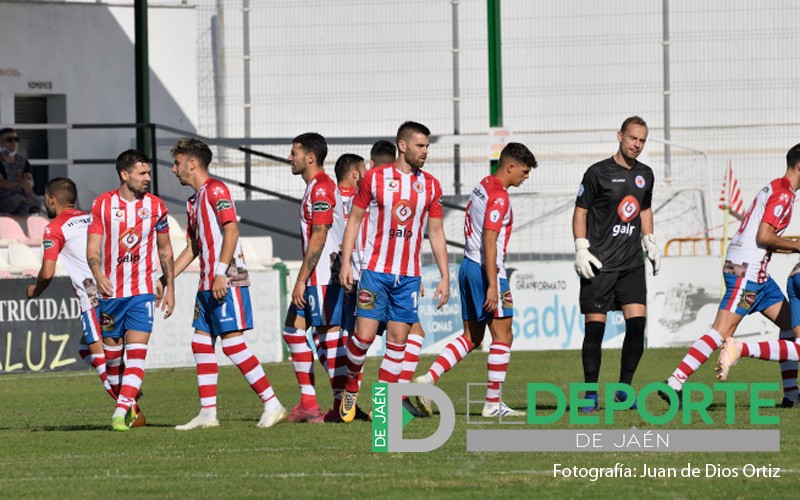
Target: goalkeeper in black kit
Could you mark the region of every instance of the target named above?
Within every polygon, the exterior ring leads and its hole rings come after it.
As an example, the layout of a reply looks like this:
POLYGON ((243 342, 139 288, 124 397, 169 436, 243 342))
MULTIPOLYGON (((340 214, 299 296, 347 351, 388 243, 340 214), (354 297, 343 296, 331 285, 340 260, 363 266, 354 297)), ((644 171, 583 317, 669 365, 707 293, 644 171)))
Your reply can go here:
MULTIPOLYGON (((619 382, 630 385, 643 352, 646 321, 646 285, 642 248, 652 264, 654 276, 659 271, 660 258, 653 233, 654 229, 651 206, 654 178, 651 168, 637 160, 643 149, 648 135, 648 129, 644 119, 633 115, 624 121, 617 135, 619 149, 614 155, 589 167, 585 173, 578 191, 573 217, 573 230, 576 252, 575 268, 581 279, 579 304, 585 319, 585 336, 581 352, 585 383, 597 383, 601 364, 601 347, 608 311, 621 309, 625 319, 626 329, 622 352, 619 382)), ((580 408, 582 413, 593 413, 599 409, 597 391, 587 391, 586 398, 592 403, 580 408)), ((617 391, 614 396, 616 401, 624 401, 631 395, 624 391, 617 391)), ((630 408, 636 409, 635 401, 630 408)))

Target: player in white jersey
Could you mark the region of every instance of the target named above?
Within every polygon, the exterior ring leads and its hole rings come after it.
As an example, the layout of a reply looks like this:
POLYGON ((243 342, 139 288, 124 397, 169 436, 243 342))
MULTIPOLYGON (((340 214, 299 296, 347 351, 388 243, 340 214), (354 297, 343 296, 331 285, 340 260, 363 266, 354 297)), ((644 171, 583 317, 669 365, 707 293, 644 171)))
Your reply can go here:
POLYGON ((276 396, 258 359, 247 346, 243 332, 252 328, 252 315, 249 290, 249 276, 242 253, 235 207, 227 186, 219 180, 210 178, 207 168, 212 160, 212 152, 206 144, 197 139, 185 137, 179 139, 171 151, 174 161, 172 170, 181 184, 190 186, 195 192, 187 201, 188 226, 188 244, 175 261, 174 268, 176 276, 184 271, 196 257, 200 257, 200 280, 196 299, 193 326, 195 330, 191 345, 197 368, 198 389, 201 407, 200 414, 187 423, 175 427, 179 430, 218 427, 217 412, 217 392, 218 370, 214 346, 219 337, 223 352, 239 369, 263 403, 263 411, 257 427, 262 428, 272 427, 286 418, 288 414, 276 396))
POLYGON ((348 338, 348 377, 340 415, 345 422, 352 421, 355 416, 360 374, 367 351, 374 340, 380 321, 387 320, 386 349, 379 373, 379 382, 397 382, 402 369, 405 346, 412 325, 418 321, 418 302, 420 289, 421 243, 426 222, 430 243, 442 278, 433 296, 439 308, 449 299, 449 273, 446 244, 443 226, 442 191, 438 180, 422 170, 428 152, 430 130, 418 122, 404 122, 397 132, 398 157, 396 163, 369 170, 360 184, 347 225, 342 250, 341 282, 348 290, 352 288, 353 279, 350 259, 365 212, 369 208, 368 231, 358 292, 356 333, 348 338))
MULTIPOLYGON (((91 219, 90 215, 75 208, 77 189, 75 183, 71 179, 59 177, 50 180, 45 187, 44 205, 51 222, 45 227, 42 245, 42 266, 37 277, 36 283, 27 287, 26 294, 29 299, 38 297, 46 290, 55 275, 56 265, 59 257, 71 280, 74 290, 80 302, 83 336, 79 353, 84 360, 96 370, 107 393, 116 401, 117 397, 108 380, 97 309, 97 289, 86 261, 86 235, 91 219)), ((129 425, 136 427, 144 425, 145 421, 143 413, 135 409, 128 413, 129 425)))
MULTIPOLYGON (((482 413, 483 417, 508 417, 525 416, 524 412, 511 409, 500 399, 502 383, 505 379, 510 359, 512 339, 513 300, 504 264, 506 252, 513 225, 513 215, 507 189, 512 186, 518 187, 527 179, 531 170, 537 167, 537 160, 527 147, 519 143, 509 143, 501 152, 498 169, 494 174, 484 178, 473 190, 466 208, 465 221, 465 258, 460 265, 459 282, 464 333, 450 342, 443 350, 426 374, 415 379, 415 383, 436 383, 443 374, 451 369, 483 341, 487 324, 492 337, 487 364, 488 377, 486 398, 482 413)), ((419 408, 427 415, 432 415, 431 399, 420 396, 417 400, 419 408)))
MULTIPOLYGON (((322 345, 340 346, 333 349, 344 349, 341 327, 344 289, 339 285, 340 247, 345 223, 343 206, 336 184, 324 170, 324 162, 327 155, 327 145, 323 136, 310 132, 299 135, 293 139, 289 160, 293 174, 302 176, 306 186, 300 209, 301 249, 304 258, 292 292, 292 303, 287 311, 283 335, 291 354, 292 362, 300 389, 300 402, 293 409, 289 416, 289 422, 322 421, 330 420, 333 415, 321 415, 314 386, 313 355, 307 336, 312 326, 322 345)), ((335 370, 329 370, 334 398, 334 408, 339 406, 343 389, 343 378, 334 376, 335 370)))
POLYGON ((109 379, 113 380, 112 366, 119 369, 124 350, 126 362, 120 374, 121 385, 112 419, 112 430, 127 431, 125 416, 135 401, 143 381, 147 348, 156 307, 160 307, 167 318, 172 314, 174 306, 173 254, 169 236, 166 207, 161 199, 149 193, 151 167, 149 158, 143 153, 133 150, 126 150, 117 157, 116 167, 121 183, 118 189, 104 193, 94 200, 92 207, 92 222, 88 229, 87 244, 87 262, 101 295, 99 308, 109 379), (167 284, 164 295, 156 300, 153 274, 159 262, 167 284))
MULTIPOLYGON (((789 224, 796 192, 800 187, 800 143, 787 152, 786 176, 772 181, 759 192, 745 214, 739 229, 729 243, 723 268, 723 275, 726 289, 712 327, 695 342, 666 382, 676 394, 672 395, 667 391, 660 391, 661 397, 669 402, 673 398, 682 403, 682 386, 723 342, 725 346, 720 354, 719 378, 725 381, 728 371, 739 355, 732 337, 743 317, 758 311, 779 327, 781 340, 775 345, 790 345, 795 336, 790 329, 800 326, 800 317, 795 318, 783 293, 766 270, 773 251, 800 252, 800 242, 781 236, 789 224)), ((784 388, 784 406, 794 406, 797 396, 797 364, 796 359, 781 365, 784 388)), ((753 344, 753 354, 759 354, 757 344, 753 344)), ((786 288, 792 293, 792 278, 786 288)))

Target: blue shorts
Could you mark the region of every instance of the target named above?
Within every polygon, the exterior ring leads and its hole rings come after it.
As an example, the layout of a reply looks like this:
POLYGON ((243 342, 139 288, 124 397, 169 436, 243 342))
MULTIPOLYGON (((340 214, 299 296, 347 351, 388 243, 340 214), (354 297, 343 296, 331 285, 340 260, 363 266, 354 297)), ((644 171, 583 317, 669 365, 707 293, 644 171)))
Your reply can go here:
POLYGON ((93 307, 88 310, 81 313, 81 321, 83 332, 83 337, 84 341, 87 346, 102 339, 101 329, 97 309, 93 307))
MULTIPOLYGON (((356 290, 351 292, 346 292, 344 296, 342 327, 342 331, 346 332, 349 334, 356 331, 356 312, 357 294, 356 290)), ((380 321, 376 335, 381 336, 385 333, 386 327, 386 321, 380 321)), ((357 287, 357 283, 353 284, 357 287)))
POLYGON ((723 273, 726 288, 724 296, 721 300, 719 308, 743 316, 762 311, 777 303, 784 301, 785 296, 773 279, 769 277, 764 283, 757 283, 731 273, 723 273))
POLYGON ((412 324, 419 321, 418 312, 418 306, 421 278, 417 276, 402 276, 363 270, 360 279, 357 298, 357 308, 356 315, 380 321, 394 321, 412 324))
POLYGON ((250 297, 248 287, 228 287, 228 293, 222 301, 215 300, 212 290, 197 291, 194 314, 192 325, 195 329, 215 336, 227 333, 252 329, 253 325, 250 297))
MULTIPOLYGON (((490 319, 488 314, 483 308, 486 298, 486 292, 488 288, 488 282, 484 267, 470 259, 465 258, 460 265, 458 278, 461 301, 462 319, 481 322, 485 322, 490 319)), ((498 293, 498 309, 493 313, 493 318, 509 318, 513 316, 513 299, 507 278, 499 278, 498 293)))
POLYGON ((800 273, 789 277, 787 281, 787 294, 788 294, 791 312, 791 328, 793 329, 798 326, 800 326, 800 273))
POLYGON ((153 294, 143 294, 135 296, 120 298, 100 298, 98 309, 100 315, 100 323, 103 338, 111 338, 118 339, 123 338, 127 331, 138 331, 151 333, 153 324, 155 298, 153 294))
POLYGON ((303 310, 299 310, 292 303, 290 306, 290 315, 292 311, 298 316, 306 319, 310 324, 310 326, 337 326, 342 325, 345 313, 343 307, 345 292, 344 288, 339 285, 318 285, 316 286, 308 286, 304 294, 306 304, 303 310))

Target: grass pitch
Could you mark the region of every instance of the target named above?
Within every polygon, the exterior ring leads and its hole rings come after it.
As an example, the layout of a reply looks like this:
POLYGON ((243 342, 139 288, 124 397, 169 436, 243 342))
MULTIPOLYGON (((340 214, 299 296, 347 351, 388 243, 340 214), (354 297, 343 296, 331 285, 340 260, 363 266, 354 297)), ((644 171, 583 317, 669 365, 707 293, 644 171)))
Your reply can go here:
MULTIPOLYGON (((475 352, 440 380, 439 386, 452 398, 457 414, 456 428, 447 444, 432 453, 371 453, 369 423, 313 425, 283 423, 269 430, 255 428, 263 406, 235 368, 221 367, 218 401, 220 428, 182 432, 173 429, 192 418, 199 411, 194 369, 151 370, 146 374, 142 404, 149 426, 121 434, 110 431, 111 399, 104 393, 94 373, 4 375, 0 377, 0 496, 4 498, 255 497, 402 498, 525 497, 707 498, 728 497, 796 498, 800 453, 798 409, 767 409, 761 413, 781 416, 781 452, 775 453, 470 453, 466 451, 466 382, 485 383, 486 354, 475 352), (617 462, 632 467, 684 467, 689 463, 704 470, 707 465, 740 469, 747 465, 781 467, 780 478, 705 478, 605 478, 595 481, 579 478, 553 478, 554 463, 567 467, 613 467, 617 462)), ((564 388, 582 378, 580 355, 578 351, 514 352, 503 398, 512 407, 525 408, 527 382, 552 382, 564 388)), ((685 349, 646 350, 634 384, 636 388, 665 378, 685 353, 685 349)), ((264 365, 282 404, 290 410, 300 398, 290 363, 264 365)), ((731 382, 778 382, 778 364, 747 359, 732 370, 731 382)), ((750 428, 745 397, 737 398, 737 424, 724 425, 723 395, 717 394, 710 410, 715 426, 694 422, 692 428, 750 428)), ((601 382, 616 382, 619 366, 619 350, 605 350, 601 382)), ((424 437, 436 430, 438 416, 415 420, 408 427, 409 435, 424 437)), ((614 428, 648 427, 635 412, 618 413, 614 428)), ((317 388, 322 406, 331 406, 329 386, 317 364, 317 388)), ((378 360, 369 359, 364 376, 365 388, 375 380, 378 360)), ((713 384, 711 361, 691 381, 713 384)), ((428 368, 434 357, 422 357, 418 374, 428 368)), ((361 404, 368 407, 368 391, 363 391, 361 404)), ((552 428, 567 428, 566 418, 552 428)), ((686 428, 677 421, 666 428, 686 428)), ((664 404, 654 399, 648 405, 664 404)))

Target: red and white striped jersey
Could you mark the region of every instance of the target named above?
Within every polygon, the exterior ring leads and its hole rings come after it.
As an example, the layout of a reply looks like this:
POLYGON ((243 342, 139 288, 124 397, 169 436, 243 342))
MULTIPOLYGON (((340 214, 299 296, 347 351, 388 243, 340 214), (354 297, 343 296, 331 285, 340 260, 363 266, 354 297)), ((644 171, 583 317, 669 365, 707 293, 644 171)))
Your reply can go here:
POLYGON ((307 280, 307 286, 325 285, 338 283, 338 276, 340 267, 341 245, 344 236, 345 220, 343 205, 336 183, 324 171, 320 171, 308 184, 303 197, 300 212, 301 240, 301 251, 305 257, 312 231, 312 225, 330 225, 322 252, 316 267, 307 280))
POLYGON ((745 279, 762 283, 768 279, 767 266, 771 258, 772 250, 766 247, 759 246, 756 239, 759 225, 763 222, 768 224, 775 228, 776 234, 781 235, 790 223, 795 193, 788 178, 784 177, 771 181, 768 185, 761 189, 745 214, 738 231, 731 239, 727 250, 726 259, 732 263, 746 265, 745 279))
MULTIPOLYGON (((351 261, 352 275, 354 280, 359 280, 361 269, 361 261, 364 247, 366 242, 367 232, 367 224, 363 222, 360 226, 355 246, 351 255, 351 261)), ((357 188, 346 186, 338 186, 340 196, 342 200, 344 213, 345 227, 351 212, 353 199, 356 193, 357 188)))
POLYGON ((368 170, 353 201, 354 206, 367 210, 367 238, 362 259, 362 269, 389 274, 409 276, 419 276, 421 264, 420 255, 425 226, 428 217, 443 218, 443 210, 441 202, 442 190, 438 180, 428 173, 421 170, 416 173, 405 174, 396 169, 394 163, 368 170))
POLYGON ((73 288, 81 303, 81 311, 87 311, 97 303, 97 289, 86 259, 87 235, 87 229, 91 222, 91 215, 76 209, 67 209, 51 221, 44 229, 43 242, 43 260, 58 261, 60 256, 61 262, 66 269, 71 279, 73 288))
MULTIPOLYGON (((223 182, 210 178, 187 201, 187 235, 199 250, 200 270, 199 290, 203 291, 212 289, 216 266, 222 248, 223 236, 222 228, 226 223, 237 222, 236 210, 228 188, 223 182)), ((237 239, 233 257, 226 274, 227 286, 249 286, 249 277, 242 252, 241 242, 237 239)))
POLYGON ((92 220, 87 233, 102 235, 101 254, 101 265, 104 273, 109 279, 115 291, 111 298, 120 298, 155 293, 153 274, 158 270, 158 254, 156 234, 168 234, 167 208, 161 199, 148 193, 132 202, 128 202, 120 196, 117 189, 103 194, 94 200, 91 210, 92 220))
POLYGON ((465 221, 465 257, 481 265, 485 265, 484 260, 483 233, 486 228, 498 232, 496 259, 498 278, 506 278, 504 263, 505 256, 513 225, 513 215, 507 190, 497 178, 491 175, 484 178, 473 190, 466 208, 465 221))

